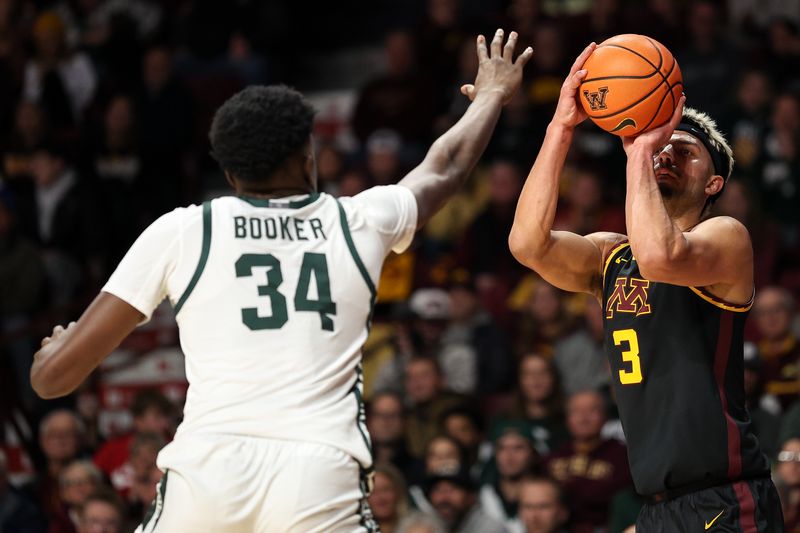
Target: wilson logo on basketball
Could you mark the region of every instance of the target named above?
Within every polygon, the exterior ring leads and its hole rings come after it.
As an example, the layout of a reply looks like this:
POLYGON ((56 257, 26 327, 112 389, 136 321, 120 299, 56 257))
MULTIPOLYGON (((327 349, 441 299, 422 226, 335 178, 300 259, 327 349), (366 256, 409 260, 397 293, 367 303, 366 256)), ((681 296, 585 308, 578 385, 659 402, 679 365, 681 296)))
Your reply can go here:
POLYGON ((606 103, 606 98, 608 91, 608 87, 600 87, 597 92, 591 92, 584 90, 583 94, 586 99, 588 104, 592 111, 603 110, 607 109, 606 103))

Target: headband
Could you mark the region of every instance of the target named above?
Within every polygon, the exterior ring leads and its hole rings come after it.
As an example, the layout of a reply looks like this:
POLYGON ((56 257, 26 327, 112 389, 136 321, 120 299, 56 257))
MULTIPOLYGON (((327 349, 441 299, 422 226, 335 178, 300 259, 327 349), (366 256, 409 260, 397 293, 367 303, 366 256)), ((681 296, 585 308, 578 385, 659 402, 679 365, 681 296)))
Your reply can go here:
MULTIPOLYGON (((729 178, 730 170, 728 159, 720 150, 716 148, 710 138, 704 130, 696 126, 694 122, 682 122, 676 127, 676 131, 683 131, 688 133, 700 140, 710 154, 714 168, 716 174, 722 176, 725 181, 729 178)), ((688 120, 685 115, 682 120, 688 120)))

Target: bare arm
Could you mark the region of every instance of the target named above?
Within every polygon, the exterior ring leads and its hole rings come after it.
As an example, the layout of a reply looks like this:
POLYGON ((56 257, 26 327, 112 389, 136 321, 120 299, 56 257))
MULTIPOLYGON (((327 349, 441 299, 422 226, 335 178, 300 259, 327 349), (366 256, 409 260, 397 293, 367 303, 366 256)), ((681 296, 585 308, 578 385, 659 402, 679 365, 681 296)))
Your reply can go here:
POLYGON ((523 67, 532 55, 532 49, 526 49, 516 60, 512 61, 517 34, 513 31, 503 48, 503 31, 498 29, 491 44, 491 56, 487 50, 485 39, 482 35, 477 38, 477 47, 480 64, 475 84, 462 86, 462 93, 474 100, 463 117, 444 134, 434 142, 422 163, 400 181, 399 185, 409 188, 415 196, 418 207, 418 228, 423 226, 457 191, 466 179, 485 149, 500 115, 502 106, 507 103, 521 83, 523 67))
POLYGON ((563 85, 556 112, 547 130, 543 144, 522 191, 517 207, 513 226, 509 238, 510 250, 518 261, 534 270, 550 283, 564 290, 600 295, 604 253, 625 237, 616 234, 598 233, 584 237, 570 232, 552 230, 558 196, 558 183, 572 138, 575 126, 588 117, 576 100, 577 90, 585 74, 581 67, 596 46, 592 42, 578 57, 563 85))
POLYGON ((31 372, 31 383, 35 391, 43 398, 48 399, 66 395, 74 391, 93 370, 123 341, 144 317, 139 311, 124 301, 108 293, 101 292, 87 309, 76 323, 72 323, 65 329, 60 326, 54 328, 52 336, 42 340, 41 349, 35 354, 31 372))
POLYGON ((632 250, 642 275, 648 279, 677 285, 707 287, 717 296, 735 303, 746 303, 751 299, 753 288, 753 253, 748 231, 740 222, 729 217, 716 217, 703 221, 685 232, 668 214, 654 172, 653 154, 668 142, 682 115, 684 98, 682 98, 671 119, 667 124, 636 137, 622 139, 628 157, 627 171, 626 218, 632 250))

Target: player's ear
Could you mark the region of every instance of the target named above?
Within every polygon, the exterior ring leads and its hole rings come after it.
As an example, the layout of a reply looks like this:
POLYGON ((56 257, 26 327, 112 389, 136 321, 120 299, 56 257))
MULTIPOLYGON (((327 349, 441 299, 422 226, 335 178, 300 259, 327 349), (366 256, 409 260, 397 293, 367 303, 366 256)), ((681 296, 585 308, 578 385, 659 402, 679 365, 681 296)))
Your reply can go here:
POLYGON ((713 196, 721 192, 724 186, 725 182, 724 178, 719 175, 712 175, 707 181, 705 189, 705 193, 710 196, 713 196))
POLYGON ((235 180, 230 172, 226 170, 223 171, 226 180, 231 187, 235 189, 236 189, 236 184, 235 180))

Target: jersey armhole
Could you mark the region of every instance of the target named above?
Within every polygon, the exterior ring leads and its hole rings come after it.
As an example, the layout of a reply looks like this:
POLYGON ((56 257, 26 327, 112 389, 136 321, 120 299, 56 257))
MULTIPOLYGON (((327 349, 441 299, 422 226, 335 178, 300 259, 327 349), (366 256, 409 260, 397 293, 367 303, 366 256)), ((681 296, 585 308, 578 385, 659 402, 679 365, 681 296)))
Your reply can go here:
MULTIPOLYGON (((341 228, 349 251, 357 267, 369 290, 371 296, 370 309, 373 309, 377 295, 376 287, 356 248, 352 237, 344 208, 337 198, 336 203, 339 211, 341 228)), ((371 310, 367 320, 367 328, 369 329, 371 325, 372 312, 371 310)))
POLYGON ((602 279, 603 287, 605 286, 605 281, 606 273, 610 264, 611 260, 621 251, 626 247, 627 247, 631 244, 628 241, 624 241, 615 245, 610 251, 605 258, 603 264, 604 264, 603 271, 602 279))
POLYGON ((211 201, 205 201, 202 206, 203 211, 202 214, 202 243, 201 252, 196 269, 187 287, 179 299, 174 308, 174 312, 176 316, 180 311, 202 275, 204 269, 209 255, 212 229, 212 216, 211 201))
POLYGON ((746 312, 750 310, 753 304, 755 295, 755 287, 753 291, 753 294, 748 302, 744 304, 737 304, 727 301, 712 294, 702 287, 689 286, 688 288, 702 299, 711 304, 724 310, 734 312, 746 312))

